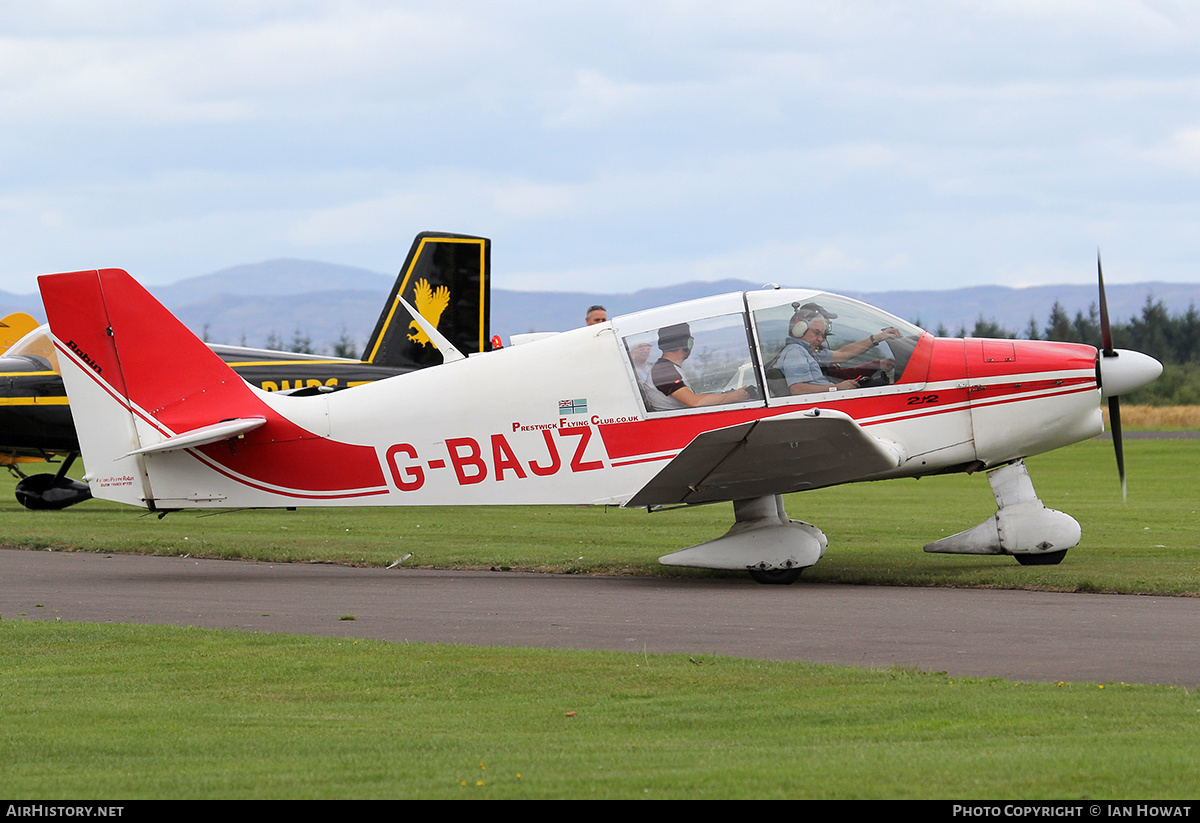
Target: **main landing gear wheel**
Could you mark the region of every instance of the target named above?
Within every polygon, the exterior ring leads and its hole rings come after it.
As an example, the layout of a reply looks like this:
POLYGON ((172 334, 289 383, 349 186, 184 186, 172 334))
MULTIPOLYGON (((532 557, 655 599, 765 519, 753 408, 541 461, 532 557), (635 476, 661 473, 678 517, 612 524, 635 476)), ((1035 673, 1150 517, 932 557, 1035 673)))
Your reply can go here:
POLYGON ((748 570, 752 579, 761 584, 789 585, 798 580, 804 568, 794 568, 792 569, 773 569, 769 570, 753 569, 748 570))
POLYGON ((1065 548, 1064 550, 1034 554, 1017 554, 1013 555, 1020 564, 1029 566, 1040 565, 1055 565, 1060 564, 1067 552, 1065 548))

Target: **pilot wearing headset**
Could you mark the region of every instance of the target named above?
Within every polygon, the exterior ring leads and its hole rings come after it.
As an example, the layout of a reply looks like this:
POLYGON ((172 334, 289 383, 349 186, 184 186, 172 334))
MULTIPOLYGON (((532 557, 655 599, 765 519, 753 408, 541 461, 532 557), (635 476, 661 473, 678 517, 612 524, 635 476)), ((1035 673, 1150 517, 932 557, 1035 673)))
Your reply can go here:
POLYGON ((773 367, 782 372, 791 395, 844 390, 860 387, 857 380, 834 381, 825 374, 821 367, 843 362, 865 352, 883 340, 901 337, 902 333, 894 327, 889 327, 864 339, 831 351, 824 346, 829 332, 829 322, 838 316, 824 310, 816 302, 802 305, 794 304, 795 312, 789 326, 789 336, 773 367))

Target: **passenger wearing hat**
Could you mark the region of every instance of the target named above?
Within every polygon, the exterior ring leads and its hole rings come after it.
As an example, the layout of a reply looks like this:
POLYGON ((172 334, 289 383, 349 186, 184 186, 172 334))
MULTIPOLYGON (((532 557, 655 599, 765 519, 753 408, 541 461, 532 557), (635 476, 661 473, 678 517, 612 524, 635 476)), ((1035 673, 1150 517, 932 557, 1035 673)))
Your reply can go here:
POLYGON ((683 363, 690 355, 694 343, 688 323, 681 323, 659 329, 658 345, 663 355, 651 368, 650 383, 657 394, 648 392, 648 401, 654 411, 658 411, 743 402, 753 399, 746 387, 726 392, 711 394, 698 394, 689 387, 681 367, 683 363))

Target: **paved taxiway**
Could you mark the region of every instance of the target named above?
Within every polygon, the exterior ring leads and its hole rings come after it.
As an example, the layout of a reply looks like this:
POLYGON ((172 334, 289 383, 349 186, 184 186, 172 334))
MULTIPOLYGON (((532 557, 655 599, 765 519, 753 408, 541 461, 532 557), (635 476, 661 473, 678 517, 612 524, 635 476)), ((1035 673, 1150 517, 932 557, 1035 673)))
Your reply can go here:
POLYGON ((256 563, 182 558, 0 550, 0 618, 180 625, 402 641, 728 655, 884 667, 895 665, 964 676, 994 676, 1021 680, 1154 683, 1200 686, 1200 658, 1194 641, 1200 634, 1200 599, 983 590, 816 585, 764 586, 740 579, 697 580, 353 568, 328 565, 256 563))

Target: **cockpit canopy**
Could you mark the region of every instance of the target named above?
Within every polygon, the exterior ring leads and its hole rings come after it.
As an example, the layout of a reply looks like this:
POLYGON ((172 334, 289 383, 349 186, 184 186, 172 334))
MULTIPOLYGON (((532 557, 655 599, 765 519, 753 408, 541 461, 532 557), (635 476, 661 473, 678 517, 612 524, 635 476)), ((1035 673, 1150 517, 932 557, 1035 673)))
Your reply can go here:
POLYGON ((772 374, 787 344, 801 335, 804 324, 820 324, 824 326, 824 343, 818 348, 825 353, 848 352, 843 359, 818 358, 827 376, 847 378, 860 377, 879 386, 885 376, 888 384, 902 382, 905 368, 922 333, 921 329, 872 306, 833 294, 815 293, 806 298, 796 297, 790 301, 753 308, 752 313, 760 351, 773 396, 788 395, 786 387, 778 385, 778 377, 772 374), (895 328, 900 335, 883 340, 884 331, 895 328), (868 345, 873 338, 879 342, 868 345))
POLYGON ((42 324, 15 342, 3 355, 6 360, 6 371, 53 371, 60 374, 56 351, 51 340, 49 324, 42 324))
POLYGON ((820 368, 813 379, 846 387, 846 380, 858 380, 862 389, 924 379, 924 375, 906 377, 905 370, 923 330, 872 306, 830 293, 799 290, 764 290, 697 300, 614 319, 613 323, 627 355, 647 412, 683 410, 682 405, 660 391, 652 374, 657 363, 665 358, 677 361, 676 370, 694 394, 712 394, 749 389, 736 395, 733 405, 761 405, 765 402, 791 400, 793 394, 780 366, 786 345, 796 345, 809 325, 817 327, 807 340, 819 340, 812 348, 820 368))

